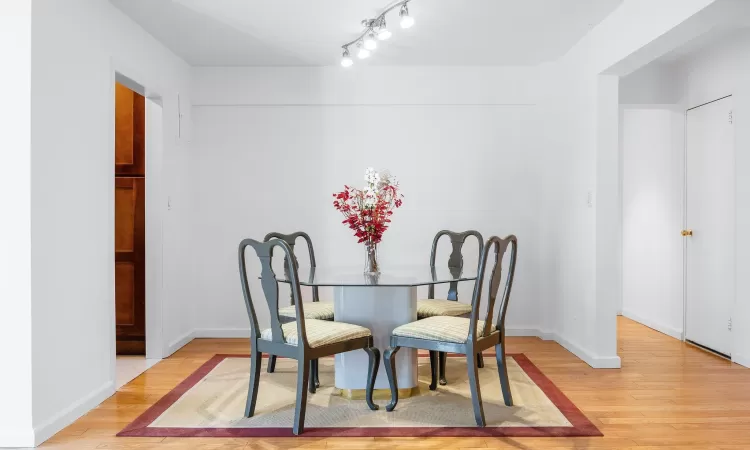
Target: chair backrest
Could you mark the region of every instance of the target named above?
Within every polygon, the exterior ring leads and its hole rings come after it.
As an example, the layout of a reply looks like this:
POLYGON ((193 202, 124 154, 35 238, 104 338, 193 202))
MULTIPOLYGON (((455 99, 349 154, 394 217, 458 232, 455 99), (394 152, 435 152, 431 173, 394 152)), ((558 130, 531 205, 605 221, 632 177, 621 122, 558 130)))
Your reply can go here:
POLYGON ((503 258, 509 246, 511 247, 509 266, 506 278, 505 287, 495 324, 496 330, 505 333, 505 319, 514 277, 517 255, 517 239, 513 234, 502 238, 493 236, 488 239, 481 254, 476 283, 472 300, 471 324, 467 340, 475 342, 477 336, 486 336, 490 334, 492 326, 492 317, 502 276, 502 264, 503 258), (484 319, 484 328, 482 333, 477 334, 477 325, 479 318, 479 308, 481 303, 483 282, 489 253, 494 249, 494 264, 490 273, 490 280, 488 285, 489 295, 489 301, 484 319))
MULTIPOLYGON (((272 257, 274 247, 281 247, 287 259, 293 257, 292 250, 285 241, 276 239, 266 242, 261 242, 251 239, 245 239, 240 242, 238 253, 239 267, 243 293, 251 327, 251 337, 256 341, 262 333, 259 329, 255 307, 250 291, 246 265, 246 247, 253 247, 261 263, 261 269, 260 282, 270 314, 272 335, 272 342, 285 343, 278 310, 278 282, 272 267, 272 257)), ((297 269, 293 264, 289 271, 289 279, 293 298, 295 302, 297 331, 301 347, 308 348, 304 320, 300 320, 304 315, 297 269)))
MULTIPOLYGON (((482 235, 478 231, 470 230, 463 232, 455 232, 447 230, 441 230, 436 235, 433 241, 430 259, 430 264, 431 268, 435 268, 436 253, 438 242, 442 236, 449 236, 452 246, 452 251, 448 260, 448 268, 452 270, 454 269, 459 273, 463 267, 464 261, 462 251, 463 246, 469 236, 473 236, 478 240, 479 250, 478 262, 481 258, 484 243, 482 235)), ((450 283, 447 300, 458 300, 458 282, 455 281, 450 283)), ((434 285, 430 284, 428 288, 428 298, 434 298, 434 285)))
MULTIPOLYGON (((276 232, 270 232, 264 238, 264 242, 268 242, 272 239, 277 239, 282 240, 288 245, 291 250, 292 254, 291 258, 285 256, 284 263, 285 276, 289 277, 290 260, 294 262, 295 268, 299 268, 299 264, 294 252, 296 240, 301 237, 305 240, 308 250, 311 269, 312 268, 316 267, 313 245, 311 239, 307 233, 303 232, 297 232, 289 234, 284 234, 276 232)), ((313 296, 313 302, 319 301, 318 287, 316 286, 312 288, 313 296)), ((292 305, 296 304, 294 297, 290 292, 290 300, 292 305)))

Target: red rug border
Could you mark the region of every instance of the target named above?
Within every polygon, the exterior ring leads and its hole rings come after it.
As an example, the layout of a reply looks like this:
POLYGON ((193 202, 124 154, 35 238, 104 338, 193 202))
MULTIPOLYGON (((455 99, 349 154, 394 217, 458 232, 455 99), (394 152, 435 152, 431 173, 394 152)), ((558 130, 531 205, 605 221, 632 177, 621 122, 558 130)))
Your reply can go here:
MULTIPOLYGON (((580 437, 603 436, 600 430, 564 395, 560 389, 535 366, 524 353, 509 354, 570 422, 573 427, 408 427, 374 428, 306 428, 301 437, 580 437)), ((197 428, 147 427, 226 358, 250 357, 246 354, 216 354, 115 436, 122 437, 201 437, 234 438, 259 437, 296 437, 292 431, 292 426, 281 428, 197 428)), ((449 355, 459 357, 464 355, 449 355)))

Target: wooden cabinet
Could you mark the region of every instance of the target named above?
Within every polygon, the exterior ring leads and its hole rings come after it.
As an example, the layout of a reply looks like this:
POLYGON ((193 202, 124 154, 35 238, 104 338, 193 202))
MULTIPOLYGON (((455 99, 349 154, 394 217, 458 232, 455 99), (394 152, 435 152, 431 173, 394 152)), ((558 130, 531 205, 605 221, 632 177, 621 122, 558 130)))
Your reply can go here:
POLYGON ((117 176, 126 175, 145 176, 145 98, 124 86, 116 82, 115 99, 115 108, 116 112, 115 121, 116 132, 115 137, 115 172, 117 176))
POLYGON ((116 112, 115 123, 115 276, 116 345, 117 354, 145 354, 145 155, 145 98, 117 83, 115 105, 116 112))

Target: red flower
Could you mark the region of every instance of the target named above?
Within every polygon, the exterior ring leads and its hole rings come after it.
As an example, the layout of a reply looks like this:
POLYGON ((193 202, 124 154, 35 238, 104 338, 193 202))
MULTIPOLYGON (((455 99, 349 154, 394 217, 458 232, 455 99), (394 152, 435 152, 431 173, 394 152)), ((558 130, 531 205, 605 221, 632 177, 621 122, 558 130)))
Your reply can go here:
POLYGON ((342 223, 349 226, 360 243, 376 244, 381 242, 383 234, 388 228, 394 209, 402 206, 403 195, 399 193, 399 188, 397 184, 387 184, 384 186, 380 186, 373 201, 365 201, 365 192, 355 188, 345 185, 343 191, 333 194, 334 199, 333 204, 334 208, 343 214, 345 218, 342 223))

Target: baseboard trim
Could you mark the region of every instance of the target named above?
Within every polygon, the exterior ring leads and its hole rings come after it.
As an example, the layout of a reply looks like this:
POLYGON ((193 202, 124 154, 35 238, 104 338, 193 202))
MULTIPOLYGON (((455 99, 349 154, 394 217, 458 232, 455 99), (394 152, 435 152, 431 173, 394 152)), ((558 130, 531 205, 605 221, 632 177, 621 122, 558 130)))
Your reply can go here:
POLYGON ((115 393, 114 382, 110 380, 84 397, 77 401, 58 413, 50 419, 38 426, 34 428, 34 443, 36 447, 70 424, 100 404, 115 393))
POLYGON ((193 333, 194 338, 250 338, 250 328, 216 328, 212 329, 206 328, 195 329, 193 333))
MULTIPOLYGON (((519 337, 523 336, 538 337, 543 340, 550 340, 555 341, 582 360, 594 368, 621 368, 621 361, 619 356, 607 357, 595 357, 588 352, 564 339, 556 333, 548 331, 544 331, 531 327, 525 327, 523 328, 507 328, 506 332, 508 336, 519 337)), ((249 338, 250 329, 244 328, 201 328, 193 331, 190 338, 249 338)), ((186 341, 183 345, 190 341, 186 341)))
MULTIPOLYGON (((206 328, 204 329, 195 329, 192 335, 193 338, 250 338, 250 330, 245 328, 210 329, 206 328)), ((538 337, 542 338, 547 334, 541 332, 537 329, 530 327, 526 328, 506 328, 506 336, 523 337, 538 337)))
POLYGON ((566 349, 595 369, 617 369, 621 368, 621 360, 619 356, 613 356, 603 357, 594 355, 582 347, 570 341, 555 333, 553 341, 554 340, 566 349))
POLYGON ((186 345, 194 339, 194 335, 195 331, 193 330, 186 333, 182 336, 172 342, 168 346, 165 350, 164 359, 170 356, 178 350, 186 345))
POLYGON ((665 325, 656 321, 651 320, 643 317, 629 310, 623 310, 623 316, 640 323, 654 330, 662 333, 679 340, 683 340, 683 333, 682 331, 665 325))
POLYGON ((732 358, 732 362, 750 369, 750 358, 746 357, 742 355, 733 355, 732 358))
POLYGON ((519 337, 536 337, 543 338, 543 333, 539 329, 531 327, 520 327, 518 328, 506 328, 506 336, 519 337))

